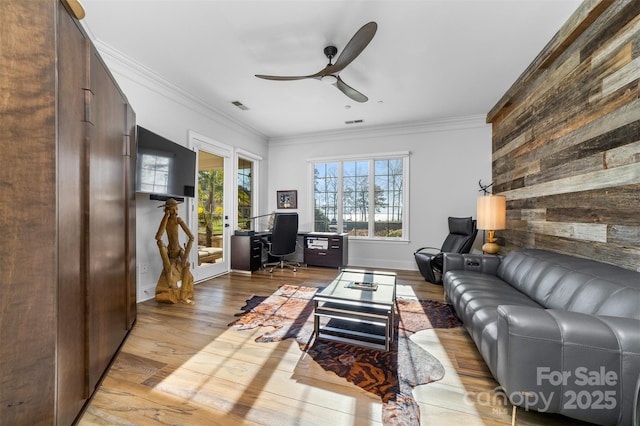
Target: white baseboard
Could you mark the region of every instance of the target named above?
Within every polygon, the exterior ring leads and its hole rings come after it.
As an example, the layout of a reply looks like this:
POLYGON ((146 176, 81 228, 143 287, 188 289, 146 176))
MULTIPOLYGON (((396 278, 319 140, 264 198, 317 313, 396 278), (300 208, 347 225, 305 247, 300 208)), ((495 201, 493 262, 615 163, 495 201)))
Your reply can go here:
POLYGON ((149 300, 155 297, 155 284, 152 284, 148 285, 142 286, 138 288, 137 301, 138 302, 149 300))

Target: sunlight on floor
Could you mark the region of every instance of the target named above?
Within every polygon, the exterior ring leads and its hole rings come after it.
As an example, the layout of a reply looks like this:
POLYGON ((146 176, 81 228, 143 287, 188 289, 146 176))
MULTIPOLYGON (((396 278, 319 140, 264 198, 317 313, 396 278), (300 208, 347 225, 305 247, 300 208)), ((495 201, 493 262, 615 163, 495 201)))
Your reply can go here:
MULTIPOLYGON (((485 425, 477 408, 475 401, 480 399, 482 404, 494 396, 488 394, 484 401, 476 392, 467 390, 456 370, 456 361, 451 359, 440 341, 437 329, 421 330, 410 337, 412 341, 437 358, 445 368, 445 375, 442 380, 415 387, 413 391, 414 397, 421 407, 421 424, 439 425, 438 418, 440 412, 447 410, 446 422, 441 424, 450 425, 452 418, 450 414, 452 410, 460 413, 459 420, 467 426, 478 425, 485 425), (457 401, 453 407, 451 401, 457 401)), ((397 284, 397 298, 419 299, 410 285, 397 284)), ((511 409, 511 405, 503 406, 487 407, 488 411, 495 410, 496 414, 503 416, 511 409)))
MULTIPOLYGON (((238 401, 245 396, 246 386, 239 386, 246 382, 251 384, 251 377, 256 375, 260 368, 249 360, 250 355, 241 353, 239 349, 251 344, 255 337, 252 333, 236 334, 229 340, 225 336, 227 330, 206 346, 184 362, 158 384, 155 388, 168 393, 179 391, 182 398, 228 413, 236 406, 229 401, 234 400, 238 401), (222 386, 226 394, 224 398, 218 398, 217 394, 222 386), (235 393, 234 398, 229 397, 231 393, 235 393), (212 364, 216 367, 211 369, 212 364)), ((265 362, 269 362, 272 357, 267 357, 265 362)))
POLYGON ((399 298, 414 299, 418 299, 418 297, 415 293, 411 285, 401 284, 402 283, 397 283, 396 288, 396 297, 399 298))
MULTIPOLYGON (((482 417, 473 402, 475 399, 474 392, 467 390, 456 370, 456 362, 450 358, 440 342, 436 329, 429 329, 420 331, 411 336, 411 340, 436 357, 445 368, 445 375, 442 380, 425 385, 417 386, 414 390, 414 397, 420 403, 422 411, 422 419, 430 425, 437 424, 438 413, 443 407, 449 414, 452 410, 460 412, 460 424, 471 425, 483 425, 482 417)), ((451 421, 450 414, 447 421, 451 421)))
POLYGON ((293 424, 283 419, 322 419, 322 424, 346 424, 353 419, 353 413, 371 420, 371 424, 376 424, 380 419, 381 405, 377 399, 363 391, 361 397, 355 398, 348 393, 353 393, 353 385, 345 380, 325 371, 301 350, 295 340, 290 339, 278 342, 264 343, 255 342, 256 337, 264 333, 266 329, 240 330, 229 328, 200 351, 189 358, 154 387, 154 391, 165 393, 178 393, 180 397, 234 417, 262 424, 293 424), (253 405, 261 407, 252 413, 253 405), (322 404, 314 404, 315 400, 322 404))

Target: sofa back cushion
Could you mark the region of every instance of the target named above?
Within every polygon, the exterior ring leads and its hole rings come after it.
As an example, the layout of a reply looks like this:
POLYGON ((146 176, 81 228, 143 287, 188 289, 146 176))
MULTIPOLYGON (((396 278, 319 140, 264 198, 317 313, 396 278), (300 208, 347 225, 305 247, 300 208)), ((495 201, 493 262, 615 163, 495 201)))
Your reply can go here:
POLYGON ((559 309, 590 314, 633 318, 640 319, 640 273, 592 260, 535 249, 524 249, 509 253, 502 261, 496 273, 499 277, 543 306, 550 309, 559 309))

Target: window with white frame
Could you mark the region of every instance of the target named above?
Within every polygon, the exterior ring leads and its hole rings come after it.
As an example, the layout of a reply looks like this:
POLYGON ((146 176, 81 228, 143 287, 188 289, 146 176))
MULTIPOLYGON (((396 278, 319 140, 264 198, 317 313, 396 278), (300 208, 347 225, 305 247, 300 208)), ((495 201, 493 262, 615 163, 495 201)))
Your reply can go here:
POLYGON ((253 170, 254 166, 253 161, 239 157, 237 161, 237 189, 238 221, 238 229, 252 229, 250 217, 254 216, 254 177, 253 170))
POLYGON ((408 239, 406 218, 408 209, 407 198, 409 153, 396 153, 363 158, 354 158, 338 160, 312 160, 313 175, 314 232, 346 232, 352 237, 376 239, 408 239))
POLYGON ((237 210, 237 228, 244 230, 255 230, 258 225, 253 218, 259 215, 258 197, 259 189, 259 181, 258 177, 262 157, 250 152, 239 149, 235 152, 236 169, 235 170, 237 182, 236 194, 237 210))

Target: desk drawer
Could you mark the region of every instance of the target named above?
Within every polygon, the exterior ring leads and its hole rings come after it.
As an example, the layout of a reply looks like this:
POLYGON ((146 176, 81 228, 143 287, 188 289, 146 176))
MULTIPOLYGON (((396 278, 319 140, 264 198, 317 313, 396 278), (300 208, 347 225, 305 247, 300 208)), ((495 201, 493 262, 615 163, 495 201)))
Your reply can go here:
POLYGON ((309 249, 305 249, 304 256, 305 263, 309 265, 321 266, 340 267, 345 266, 342 262, 343 255, 341 250, 331 250, 309 249))

